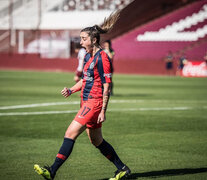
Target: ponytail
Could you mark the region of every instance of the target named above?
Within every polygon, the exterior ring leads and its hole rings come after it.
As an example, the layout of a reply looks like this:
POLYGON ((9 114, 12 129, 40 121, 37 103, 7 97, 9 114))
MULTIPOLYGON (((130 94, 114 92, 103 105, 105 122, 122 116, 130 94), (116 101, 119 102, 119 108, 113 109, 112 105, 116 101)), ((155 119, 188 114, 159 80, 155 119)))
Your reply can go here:
POLYGON ((111 13, 109 17, 104 19, 104 23, 102 24, 101 29, 106 33, 110 31, 113 27, 115 23, 116 23, 119 18, 120 14, 120 10, 117 11, 113 13, 111 13))
POLYGON ((80 31, 83 32, 87 32, 89 35, 91 39, 91 40, 95 38, 97 39, 96 44, 97 45, 101 44, 100 43, 100 34, 104 34, 109 32, 113 27, 116 22, 119 18, 120 12, 120 10, 116 11, 115 13, 111 13, 109 17, 104 19, 104 23, 101 26, 95 25, 94 26, 85 28, 80 31))

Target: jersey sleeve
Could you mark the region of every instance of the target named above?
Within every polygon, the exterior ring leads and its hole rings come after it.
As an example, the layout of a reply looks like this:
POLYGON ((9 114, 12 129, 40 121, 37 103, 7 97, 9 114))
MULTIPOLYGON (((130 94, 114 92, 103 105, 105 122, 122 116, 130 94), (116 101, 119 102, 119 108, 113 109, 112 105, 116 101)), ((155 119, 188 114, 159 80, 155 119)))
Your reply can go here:
POLYGON ((99 58, 98 56, 98 61, 97 66, 98 70, 102 83, 111 83, 111 78, 112 74, 111 69, 112 71, 112 65, 110 60, 106 53, 102 53, 104 54, 100 54, 99 58))

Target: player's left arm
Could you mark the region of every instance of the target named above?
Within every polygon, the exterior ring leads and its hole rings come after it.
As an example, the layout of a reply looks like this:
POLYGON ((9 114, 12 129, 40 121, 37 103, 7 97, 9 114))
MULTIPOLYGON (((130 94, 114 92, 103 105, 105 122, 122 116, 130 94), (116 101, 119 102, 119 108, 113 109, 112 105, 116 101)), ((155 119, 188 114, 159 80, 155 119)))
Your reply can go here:
POLYGON ((101 79, 101 80, 103 84, 103 102, 102 109, 99 115, 98 119, 98 123, 103 122, 106 120, 106 115, 105 115, 110 96, 111 76, 111 65, 110 61, 107 56, 106 54, 102 54, 104 55, 99 59, 98 64, 98 69, 101 79))
POLYGON ((98 123, 103 122, 106 120, 106 115, 105 115, 107 108, 110 96, 110 89, 111 83, 104 83, 103 85, 104 89, 103 94, 103 102, 102 109, 99 115, 98 119, 98 123))

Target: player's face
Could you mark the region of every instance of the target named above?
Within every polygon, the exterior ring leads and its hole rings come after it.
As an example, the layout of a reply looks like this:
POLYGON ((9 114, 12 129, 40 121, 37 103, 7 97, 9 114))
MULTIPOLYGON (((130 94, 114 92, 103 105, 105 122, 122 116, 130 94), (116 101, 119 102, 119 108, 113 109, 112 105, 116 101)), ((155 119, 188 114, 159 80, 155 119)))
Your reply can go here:
POLYGON ((85 48, 87 52, 91 52, 93 48, 91 41, 91 39, 88 34, 89 33, 83 32, 81 32, 80 35, 80 40, 81 38, 80 42, 81 46, 85 48))

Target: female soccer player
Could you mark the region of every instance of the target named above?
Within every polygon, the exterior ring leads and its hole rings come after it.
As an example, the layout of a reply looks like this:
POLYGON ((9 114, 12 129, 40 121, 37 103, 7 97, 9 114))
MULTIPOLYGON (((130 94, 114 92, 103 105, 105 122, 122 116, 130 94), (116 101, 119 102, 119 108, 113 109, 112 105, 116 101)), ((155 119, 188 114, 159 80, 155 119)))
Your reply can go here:
MULTIPOLYGON (((113 69, 113 60, 115 53, 113 49, 112 50, 111 40, 106 40, 103 44, 103 48, 105 49, 103 49, 107 54, 111 60, 112 65, 111 68, 111 72, 113 76, 114 67, 113 69)), ((114 85, 113 80, 111 83, 111 89, 110 90, 112 96, 113 94, 113 89, 114 85)), ((112 80, 112 76, 111 75, 111 80, 112 80)))
POLYGON ((103 47, 104 49, 103 50, 107 53, 111 60, 113 61, 114 53, 115 55, 113 48, 112 50, 111 40, 107 40, 103 43, 103 47))
POLYGON ((70 155, 72 151, 75 141, 80 134, 81 134, 85 129, 91 142, 95 147, 99 149, 102 154, 107 158, 116 166, 117 170, 114 177, 109 180, 118 180, 128 176, 130 173, 130 169, 122 162, 113 148, 107 141, 103 139, 102 133, 101 129, 102 125, 106 118, 105 114, 106 112, 110 94, 111 72, 111 62, 107 55, 100 47, 100 35, 108 32, 113 26, 119 16, 119 12, 109 15, 109 18, 104 21, 102 27, 96 26, 88 27, 81 30, 80 37, 81 39, 80 44, 86 49, 87 53, 84 60, 83 76, 82 79, 69 89, 65 87, 61 92, 63 96, 67 98, 72 94, 76 92, 81 90, 81 107, 74 119, 71 123, 66 131, 63 143, 58 153, 54 162, 50 167, 46 166, 42 167, 36 164, 34 168, 38 174, 42 175, 45 179, 49 180, 54 179, 57 171, 70 155))
POLYGON ((78 58, 78 66, 75 73, 74 79, 76 83, 81 79, 83 71, 83 66, 84 58, 86 54, 86 52, 85 48, 83 48, 79 43, 75 45, 75 52, 78 53, 77 60, 78 58))

